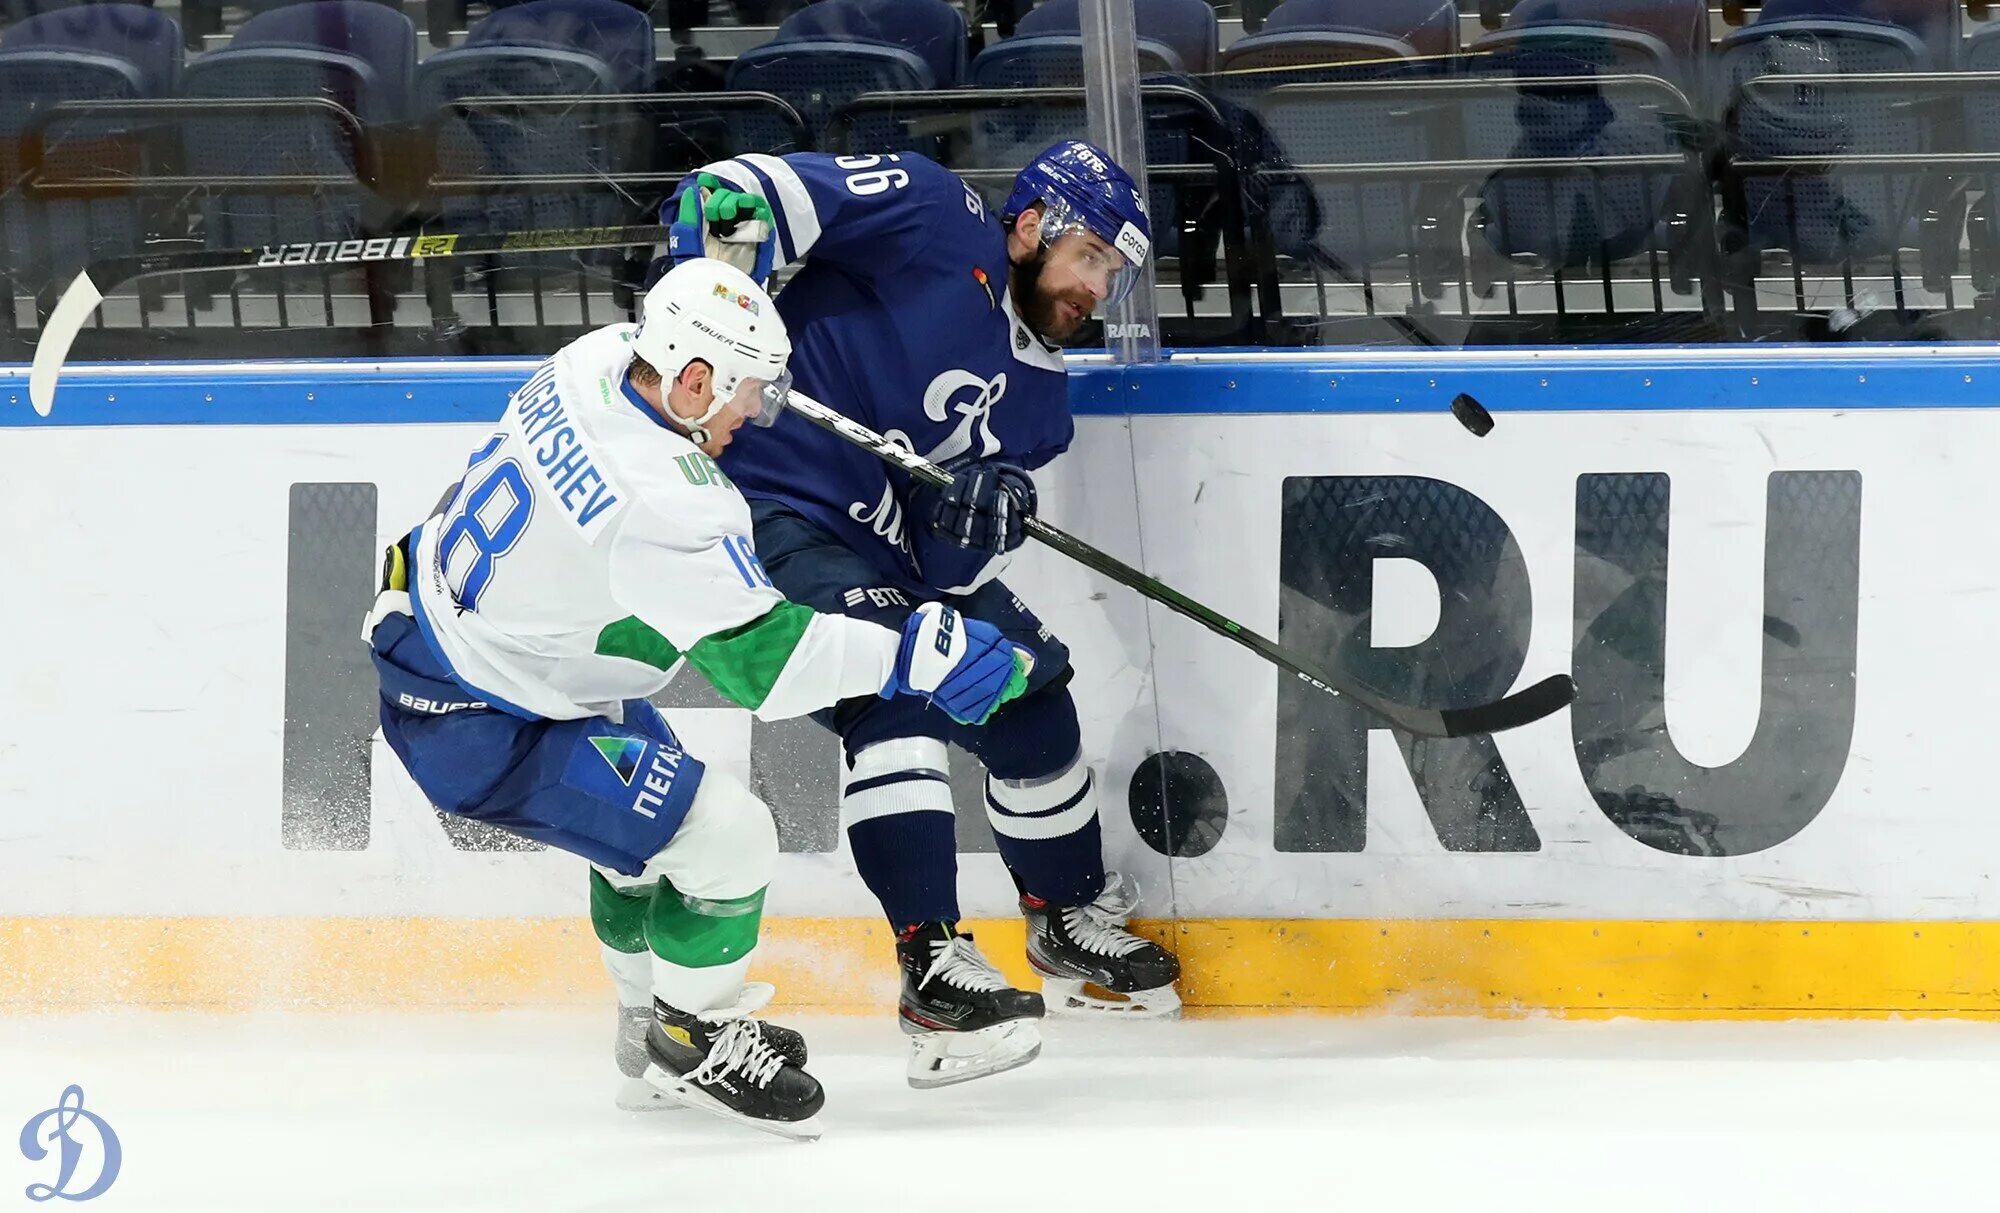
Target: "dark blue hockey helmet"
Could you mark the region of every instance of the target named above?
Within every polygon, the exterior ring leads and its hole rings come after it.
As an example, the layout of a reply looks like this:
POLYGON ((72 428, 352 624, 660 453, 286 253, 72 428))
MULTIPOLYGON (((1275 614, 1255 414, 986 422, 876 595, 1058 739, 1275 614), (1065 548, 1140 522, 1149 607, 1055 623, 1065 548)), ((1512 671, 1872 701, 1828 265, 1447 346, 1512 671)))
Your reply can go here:
POLYGON ((1114 305, 1128 296, 1150 251, 1151 235, 1145 204, 1133 180, 1108 154, 1084 140, 1063 140, 1042 151, 1019 172, 1000 216, 1008 224, 1037 202, 1044 205, 1041 230, 1044 245, 1074 231, 1090 231, 1118 253, 1101 265, 1107 304, 1114 305))

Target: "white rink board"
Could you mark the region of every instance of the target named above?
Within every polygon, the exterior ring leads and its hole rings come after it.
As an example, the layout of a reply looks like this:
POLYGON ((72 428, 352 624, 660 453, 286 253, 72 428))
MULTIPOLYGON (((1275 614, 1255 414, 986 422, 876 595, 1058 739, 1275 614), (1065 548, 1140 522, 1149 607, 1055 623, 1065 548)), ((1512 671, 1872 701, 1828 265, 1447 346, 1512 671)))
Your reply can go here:
MULTIPOLYGON (((1489 503, 1518 540, 1533 591, 1533 627, 1521 684, 1571 667, 1576 477, 1618 471, 1672 477, 1671 576, 1667 579, 1667 712, 1673 740, 1691 761, 1721 766, 1743 750, 1756 726, 1766 483, 1772 471, 1854 470, 1862 480, 1855 722, 1845 770, 1827 805, 1797 836, 1751 855, 1669 855, 1628 838, 1591 802, 1563 714, 1498 741, 1541 843, 1522 853, 1449 853, 1437 839, 1387 733, 1372 738, 1366 850, 1352 853, 1279 853, 1273 846, 1278 675, 1249 654, 1039 550, 1026 554, 1008 580, 1074 649, 1087 744, 1100 762, 1109 853, 1150 889, 1148 913, 1208 917, 1981 918, 2000 910, 1991 877, 2000 839, 1988 792, 1999 595, 1989 520, 1999 510, 2000 414, 1977 410, 1514 413, 1481 442, 1440 416, 1337 415, 1080 417, 1077 448, 1040 476, 1048 518, 1269 635, 1278 629, 1279 506, 1284 476, 1424 476, 1450 482, 1489 503), (1138 840, 1125 806, 1133 766, 1158 748, 1191 751, 1215 766, 1229 795, 1229 829, 1208 855, 1168 863, 1138 840)), ((583 905, 577 862, 563 855, 458 853, 379 745, 373 841, 365 852, 288 851, 279 842, 288 489, 296 482, 375 482, 383 542, 428 511, 484 425, 11 428, 0 549, 10 554, 0 633, 10 638, 8 694, 0 698, 0 915, 570 915, 583 905)), ((773 913, 874 915, 872 902, 840 853, 786 857, 771 898, 773 913)), ((1384 576, 1374 608, 1381 619, 1434 619, 1436 590, 1424 577, 1384 576)), ((991 854, 961 858, 969 914, 1004 913, 1012 893, 991 854)), ((720 713, 684 725, 722 766, 746 763, 748 728, 720 713)))

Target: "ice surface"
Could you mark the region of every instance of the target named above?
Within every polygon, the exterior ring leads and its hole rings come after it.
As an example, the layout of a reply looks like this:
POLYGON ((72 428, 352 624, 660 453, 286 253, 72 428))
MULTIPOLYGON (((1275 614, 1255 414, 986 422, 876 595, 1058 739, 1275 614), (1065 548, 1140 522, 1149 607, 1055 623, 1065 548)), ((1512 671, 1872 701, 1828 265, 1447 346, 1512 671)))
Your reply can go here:
POLYGON ((1962 1023, 1602 1024, 1537 1021, 1255 1019, 1161 1024, 1052 1023, 1042 1059, 1018 1072, 932 1093, 903 1084, 903 1040, 885 1019, 799 1019, 830 1095, 821 1142, 797 1145, 684 1111, 626 1114, 613 1108, 609 1013, 239 1017, 125 1013, 0 1019, 0 1209, 29 1208, 24 1187, 53 1177, 15 1150, 21 1124, 76 1082, 122 1140, 123 1173, 93 1210, 646 1210, 650 1213, 847 1210, 1398 1210, 1904 1210, 1994 1207, 1992 1153, 2000 1125, 2000 1026, 1962 1023))

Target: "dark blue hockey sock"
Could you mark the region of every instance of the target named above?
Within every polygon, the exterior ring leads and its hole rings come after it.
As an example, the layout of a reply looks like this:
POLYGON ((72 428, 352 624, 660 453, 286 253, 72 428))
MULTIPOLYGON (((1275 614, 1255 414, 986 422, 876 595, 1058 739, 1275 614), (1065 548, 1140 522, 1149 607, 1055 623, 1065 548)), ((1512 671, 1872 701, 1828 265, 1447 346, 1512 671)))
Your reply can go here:
POLYGON ((1055 684, 1002 709, 983 728, 962 730, 958 738, 979 756, 989 771, 985 789, 986 807, 999 850, 1023 894, 1063 906, 1092 902, 1106 885, 1094 780, 1080 750, 1080 730, 1073 700, 1065 686, 1055 684))
POLYGON ((1106 883, 1094 779, 1080 752, 1066 768, 1036 781, 1008 781, 989 775, 986 785, 986 806, 1000 852, 1025 895, 1063 906, 1087 904, 1101 893, 1106 883))
POLYGON ((882 906, 891 926, 899 930, 917 922, 958 922, 955 822, 947 774, 945 743, 932 739, 899 739, 871 745, 856 756, 842 795, 842 815, 857 871, 882 906))

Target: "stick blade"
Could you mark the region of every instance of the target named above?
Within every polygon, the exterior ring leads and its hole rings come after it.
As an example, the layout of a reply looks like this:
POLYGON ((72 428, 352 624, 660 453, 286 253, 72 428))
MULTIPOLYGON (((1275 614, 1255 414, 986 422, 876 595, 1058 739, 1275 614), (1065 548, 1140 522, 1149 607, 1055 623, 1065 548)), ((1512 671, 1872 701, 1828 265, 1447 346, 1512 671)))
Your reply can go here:
POLYGON ((1440 712, 1445 726, 1445 735, 1454 737, 1502 732, 1538 721, 1568 706, 1574 701, 1577 691, 1574 681, 1569 675, 1558 673, 1506 697, 1490 703, 1462 709, 1446 709, 1440 712))
POLYGON ((78 273, 53 310, 38 340, 31 369, 29 387, 31 403, 40 417, 50 416, 60 371, 79 332, 102 301, 102 294, 86 270, 78 273))

